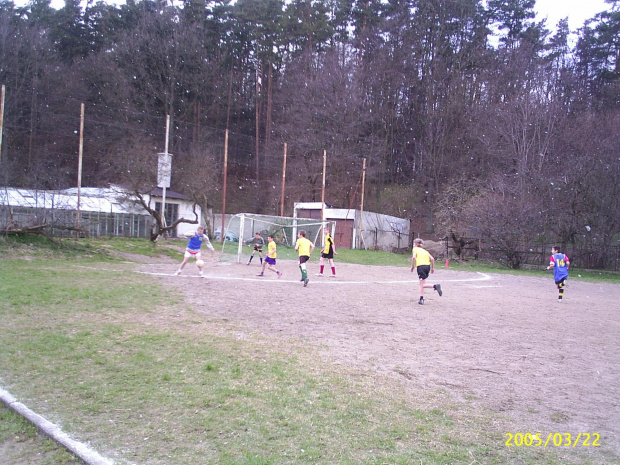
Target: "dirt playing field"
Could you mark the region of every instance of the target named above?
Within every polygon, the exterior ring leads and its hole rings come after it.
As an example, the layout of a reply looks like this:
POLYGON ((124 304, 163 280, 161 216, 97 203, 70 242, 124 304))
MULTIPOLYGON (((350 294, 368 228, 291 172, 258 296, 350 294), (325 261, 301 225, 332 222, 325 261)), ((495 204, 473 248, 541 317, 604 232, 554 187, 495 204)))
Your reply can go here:
POLYGON ((418 278, 406 268, 361 266, 337 263, 337 277, 315 277, 318 267, 316 260, 309 264, 310 284, 304 289, 296 261, 278 261, 278 267, 284 274, 280 280, 270 271, 263 278, 256 277, 259 266, 214 261, 213 254, 207 254, 206 278, 199 278, 195 263, 189 263, 181 277, 172 277, 178 262, 141 265, 140 269, 165 283, 182 289, 192 307, 202 314, 239 322, 250 330, 286 338, 303 339, 320 348, 328 359, 347 365, 357 365, 400 378, 410 389, 443 390, 456 400, 473 402, 509 418, 515 430, 505 432, 539 432, 544 439, 548 433, 599 433, 602 456, 620 459, 620 285, 583 283, 573 272, 562 304, 557 304, 557 293, 551 273, 541 278, 456 271, 440 266, 428 283, 442 283, 443 298, 427 288, 425 305, 418 305, 418 278))

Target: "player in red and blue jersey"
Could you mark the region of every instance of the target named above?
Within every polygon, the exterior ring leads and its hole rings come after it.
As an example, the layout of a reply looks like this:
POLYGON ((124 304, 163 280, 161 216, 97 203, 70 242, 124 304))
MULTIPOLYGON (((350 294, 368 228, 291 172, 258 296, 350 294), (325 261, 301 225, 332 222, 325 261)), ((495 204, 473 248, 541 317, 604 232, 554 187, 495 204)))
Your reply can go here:
MULTIPOLYGON (((190 237, 184 254, 184 258, 178 269, 174 274, 176 277, 180 274, 191 257, 195 258, 197 262, 201 259, 201 248, 203 241, 211 251, 215 250, 210 241, 202 226, 199 226, 195 232, 186 233, 186 237, 190 237)), ((200 276, 203 276, 203 265, 198 265, 200 276)))
POLYGON ((552 246, 552 254, 550 258, 550 265, 545 269, 550 270, 552 267, 554 271, 554 280, 559 292, 558 303, 562 303, 563 299, 564 287, 567 287, 568 272, 570 261, 567 255, 560 252, 559 246, 552 246))

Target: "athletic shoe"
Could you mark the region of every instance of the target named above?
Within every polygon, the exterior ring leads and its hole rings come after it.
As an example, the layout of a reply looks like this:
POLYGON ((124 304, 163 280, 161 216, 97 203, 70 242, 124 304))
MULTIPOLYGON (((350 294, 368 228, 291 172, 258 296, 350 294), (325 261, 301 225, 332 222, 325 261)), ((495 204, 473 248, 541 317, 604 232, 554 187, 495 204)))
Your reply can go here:
POLYGON ((421 306, 422 305, 424 304, 424 298, 421 297, 418 302, 421 306))
POLYGON ((304 287, 308 287, 307 286, 309 282, 309 279, 307 278, 305 278, 304 281, 304 287))
POLYGON ((256 275, 257 276, 261 277, 264 276, 263 272, 261 272, 256 275))
POLYGON ((438 292, 439 296, 443 296, 442 295, 441 285, 439 284, 435 284, 434 286, 433 284, 433 289, 438 292))
POLYGON ((557 303, 563 303, 563 299, 559 299, 558 298, 557 303))
POLYGON ((174 274, 174 276, 176 276, 180 275, 181 271, 182 270, 177 270, 174 274))
POLYGON ((202 269, 200 272, 199 270, 199 275, 202 276, 204 276, 202 269))
POLYGON ((330 275, 330 277, 335 278, 336 276, 337 275, 334 274, 330 275))
POLYGON ((318 277, 322 277, 325 276, 321 273, 317 273, 316 276, 318 277))
POLYGON ((277 277, 280 278, 281 278, 282 274, 282 272, 278 271, 277 272, 277 277))

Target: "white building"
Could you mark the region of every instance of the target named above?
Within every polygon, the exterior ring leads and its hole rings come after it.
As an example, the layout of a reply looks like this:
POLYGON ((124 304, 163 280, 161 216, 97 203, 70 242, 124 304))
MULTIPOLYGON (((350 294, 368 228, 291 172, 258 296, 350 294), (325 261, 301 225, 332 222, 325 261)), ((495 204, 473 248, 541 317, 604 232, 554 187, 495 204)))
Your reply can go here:
MULTIPOLYGON (((78 202, 78 188, 59 190, 36 190, 30 189, 0 188, 0 231, 13 224, 24 227, 42 224, 76 226, 78 210, 80 227, 88 230, 90 235, 99 236, 104 235, 134 237, 150 237, 150 232, 153 222, 152 216, 137 202, 137 198, 131 194, 130 190, 118 185, 112 185, 108 188, 81 188, 78 202)), ((165 202, 166 222, 170 224, 180 218, 194 220, 193 203, 186 195, 167 190, 165 202)), ((155 188, 143 196, 150 208, 161 211, 163 195, 162 188, 155 188)), ((170 236, 175 237, 196 229, 196 224, 180 223, 170 236)), ((204 224, 200 206, 195 206, 199 224, 204 224)))

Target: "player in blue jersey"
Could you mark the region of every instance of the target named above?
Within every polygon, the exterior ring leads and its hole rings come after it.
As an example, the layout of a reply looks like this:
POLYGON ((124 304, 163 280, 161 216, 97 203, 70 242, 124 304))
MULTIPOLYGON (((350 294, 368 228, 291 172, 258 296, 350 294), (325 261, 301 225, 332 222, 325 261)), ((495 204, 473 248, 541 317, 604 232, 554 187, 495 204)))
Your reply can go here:
POLYGON ((186 233, 186 237, 190 237, 184 254, 184 258, 178 269, 173 275, 177 276, 180 274, 191 257, 195 258, 199 269, 199 275, 203 277, 203 269, 204 263, 201 258, 201 247, 204 242, 211 251, 215 250, 208 237, 204 232, 204 228, 200 225, 195 232, 186 233))
POLYGON ((550 258, 550 265, 545 269, 549 270, 553 268, 554 272, 554 280, 559 292, 558 303, 562 303, 563 299, 564 287, 567 287, 568 271, 570 263, 568 256, 560 252, 559 246, 552 246, 552 254, 550 258))

